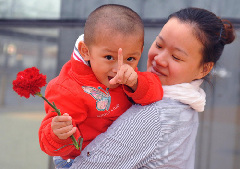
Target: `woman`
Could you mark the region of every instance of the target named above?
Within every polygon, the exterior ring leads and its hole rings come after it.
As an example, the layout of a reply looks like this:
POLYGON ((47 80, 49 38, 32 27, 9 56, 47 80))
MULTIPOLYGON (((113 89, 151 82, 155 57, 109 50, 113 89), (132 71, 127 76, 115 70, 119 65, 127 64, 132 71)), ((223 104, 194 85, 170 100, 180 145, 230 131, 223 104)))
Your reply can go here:
POLYGON ((235 38, 233 29, 231 23, 220 19, 214 14, 204 9, 192 8, 186 8, 170 15, 168 20, 152 45, 148 54, 147 70, 158 75, 163 85, 164 93, 164 99, 147 106, 142 106, 134 105, 126 112, 116 120, 106 132, 100 135, 83 150, 80 156, 76 158, 71 168, 92 168, 111 169, 119 168, 123 169, 138 168, 168 168, 194 169, 195 146, 198 124, 198 112, 204 111, 205 99, 205 93, 200 87, 204 77, 209 74, 221 55, 225 44, 231 43, 235 38))

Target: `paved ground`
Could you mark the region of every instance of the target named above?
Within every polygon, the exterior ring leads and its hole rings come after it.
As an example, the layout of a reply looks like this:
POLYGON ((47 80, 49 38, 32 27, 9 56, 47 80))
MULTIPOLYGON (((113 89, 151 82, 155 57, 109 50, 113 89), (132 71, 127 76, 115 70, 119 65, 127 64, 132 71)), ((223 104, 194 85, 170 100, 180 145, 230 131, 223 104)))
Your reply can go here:
POLYGON ((41 151, 39 146, 38 139, 38 129, 41 121, 44 115, 44 113, 40 111, 36 111, 25 110, 24 112, 20 112, 16 110, 8 111, 3 112, 5 109, 0 107, 0 134, 1 132, 0 139, 0 168, 3 169, 48 169, 48 156, 41 151))

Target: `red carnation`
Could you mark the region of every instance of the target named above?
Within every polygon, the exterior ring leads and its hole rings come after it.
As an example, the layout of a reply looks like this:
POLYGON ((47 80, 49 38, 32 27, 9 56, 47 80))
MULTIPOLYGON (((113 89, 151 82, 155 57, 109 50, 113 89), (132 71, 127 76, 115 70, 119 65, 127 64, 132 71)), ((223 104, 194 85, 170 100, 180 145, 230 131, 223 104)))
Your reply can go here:
POLYGON ((40 93, 42 87, 46 85, 46 75, 41 74, 37 68, 35 67, 31 67, 33 68, 28 68, 23 71, 19 72, 17 75, 16 80, 13 81, 13 89, 18 95, 28 98, 30 97, 30 94, 34 96, 36 93, 40 93))
MULTIPOLYGON (((34 96, 36 95, 40 97, 45 101, 54 109, 58 116, 61 116, 60 110, 58 109, 54 103, 50 103, 41 93, 41 88, 47 84, 46 81, 46 75, 39 73, 39 69, 35 68, 37 67, 31 67, 33 68, 28 68, 23 71, 19 72, 17 75, 16 80, 13 81, 13 89, 18 95, 28 98, 30 97, 30 94, 34 96)), ((71 138, 76 149, 77 149, 81 151, 82 146, 83 138, 79 137, 79 141, 78 143, 73 135, 72 134, 71 138)))

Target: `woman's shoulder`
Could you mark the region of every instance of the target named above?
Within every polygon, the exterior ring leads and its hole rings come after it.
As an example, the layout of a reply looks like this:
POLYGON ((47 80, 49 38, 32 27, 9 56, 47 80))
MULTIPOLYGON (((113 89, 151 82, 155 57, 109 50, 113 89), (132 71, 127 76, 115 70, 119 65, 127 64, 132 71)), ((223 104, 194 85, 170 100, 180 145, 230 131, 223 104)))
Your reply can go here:
POLYGON ((169 111, 170 109, 173 110, 184 110, 191 109, 191 106, 189 104, 185 104, 181 102, 178 100, 177 100, 170 98, 164 98, 161 100, 145 106, 136 105, 132 106, 132 108, 138 110, 136 109, 145 110, 150 110, 165 111, 169 111))
POLYGON ((148 105, 142 106, 138 104, 132 106, 128 109, 126 114, 132 114, 130 115, 136 114, 143 113, 141 114, 147 113, 149 114, 150 112, 155 113, 157 113, 167 111, 169 112, 169 110, 176 111, 185 111, 189 110, 190 111, 194 111, 189 104, 185 104, 177 100, 176 100, 169 98, 164 98, 161 100, 148 105))
POLYGON ((164 108, 165 109, 186 109, 192 107, 188 104, 182 103, 182 102, 176 99, 168 98, 163 98, 163 99, 154 103, 157 108, 160 109, 164 108))
POLYGON ((138 118, 144 117, 144 115, 146 115, 153 118, 153 117, 157 117, 159 118, 155 118, 159 120, 159 122, 163 123, 163 121, 173 121, 170 119, 174 119, 179 122, 182 121, 186 122, 187 121, 192 121, 192 120, 197 122, 198 116, 198 112, 195 111, 189 104, 185 104, 177 100, 172 99, 168 98, 164 98, 161 100, 156 102, 149 105, 144 106, 136 105, 133 106, 129 109, 130 113, 135 113, 141 116, 138 118))

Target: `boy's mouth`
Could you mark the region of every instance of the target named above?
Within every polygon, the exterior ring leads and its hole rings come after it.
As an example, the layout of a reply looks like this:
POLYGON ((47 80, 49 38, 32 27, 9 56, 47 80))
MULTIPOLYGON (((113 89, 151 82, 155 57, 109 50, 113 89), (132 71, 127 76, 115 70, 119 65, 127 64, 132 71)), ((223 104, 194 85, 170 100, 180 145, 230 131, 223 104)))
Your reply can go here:
POLYGON ((110 81, 113 77, 112 76, 108 76, 108 80, 110 81))

